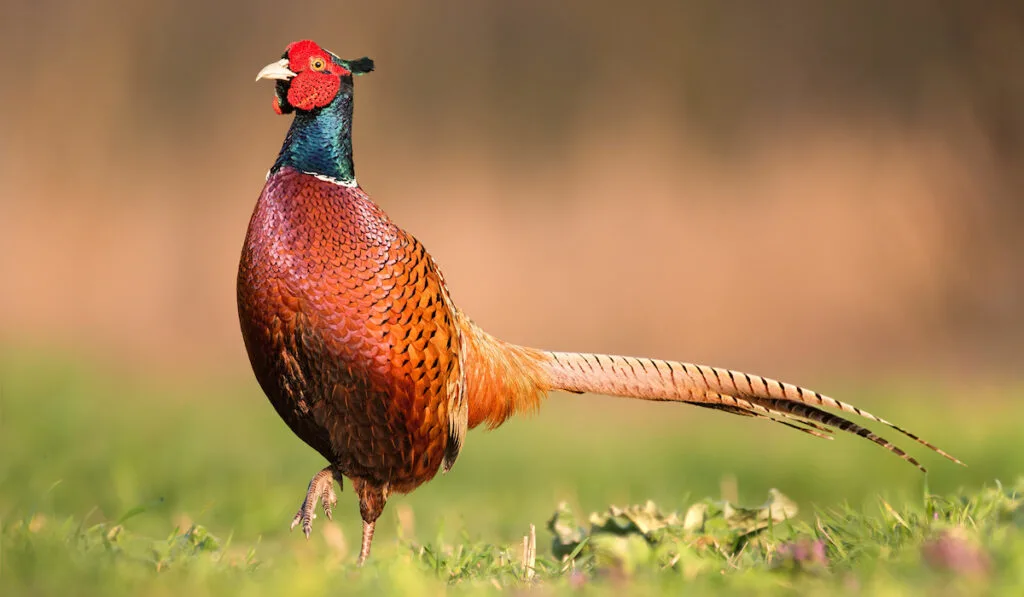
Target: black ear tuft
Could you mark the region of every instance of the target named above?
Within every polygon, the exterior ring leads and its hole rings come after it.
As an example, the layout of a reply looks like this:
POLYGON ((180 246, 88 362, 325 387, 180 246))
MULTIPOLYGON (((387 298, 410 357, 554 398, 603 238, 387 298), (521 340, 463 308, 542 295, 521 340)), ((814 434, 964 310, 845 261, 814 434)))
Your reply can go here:
POLYGON ((363 57, 355 60, 344 61, 348 69, 355 75, 361 75, 374 71, 374 61, 368 57, 363 57))

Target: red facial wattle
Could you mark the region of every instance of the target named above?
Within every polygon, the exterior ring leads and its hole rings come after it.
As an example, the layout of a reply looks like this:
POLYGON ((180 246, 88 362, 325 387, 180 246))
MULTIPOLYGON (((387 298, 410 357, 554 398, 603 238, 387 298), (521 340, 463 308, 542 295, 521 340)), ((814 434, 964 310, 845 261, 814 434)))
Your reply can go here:
POLYGON ((287 101, 296 108, 307 111, 330 104, 338 93, 341 84, 340 77, 332 73, 307 70, 299 73, 292 80, 287 93, 287 101))

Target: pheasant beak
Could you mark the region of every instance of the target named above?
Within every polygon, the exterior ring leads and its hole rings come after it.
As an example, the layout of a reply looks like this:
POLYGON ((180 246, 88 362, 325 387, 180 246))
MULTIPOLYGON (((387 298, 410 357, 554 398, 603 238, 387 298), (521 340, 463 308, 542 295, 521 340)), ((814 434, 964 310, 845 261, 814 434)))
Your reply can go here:
POLYGON ((262 79, 289 80, 297 75, 288 68, 288 61, 285 57, 280 60, 269 64, 260 70, 256 78, 257 82, 262 79))

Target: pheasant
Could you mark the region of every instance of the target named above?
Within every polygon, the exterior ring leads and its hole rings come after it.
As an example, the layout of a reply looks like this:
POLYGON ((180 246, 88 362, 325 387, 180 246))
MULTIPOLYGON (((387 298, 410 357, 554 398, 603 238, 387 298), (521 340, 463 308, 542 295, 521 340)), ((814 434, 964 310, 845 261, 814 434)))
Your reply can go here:
POLYGON ((308 39, 289 44, 281 59, 264 67, 256 78, 275 80, 274 111, 295 116, 251 217, 238 269, 237 300, 242 334, 253 371, 265 395, 291 430, 326 459, 329 465, 314 476, 290 527, 300 526, 308 539, 318 502, 329 519, 337 501, 333 484, 348 476, 358 498, 363 525, 359 565, 369 556, 375 523, 391 493, 407 493, 453 466, 463 447, 467 430, 483 425, 494 429, 516 413, 535 410, 549 391, 590 392, 647 400, 680 402, 775 422, 824 438, 836 428, 868 439, 924 471, 916 459, 877 434, 822 407, 850 413, 892 428, 957 463, 957 459, 906 430, 857 407, 795 385, 733 370, 679 362, 599 354, 552 352, 507 343, 484 332, 454 305, 440 268, 418 240, 390 220, 357 183, 352 157, 353 77, 374 70, 372 59, 343 60, 308 39))

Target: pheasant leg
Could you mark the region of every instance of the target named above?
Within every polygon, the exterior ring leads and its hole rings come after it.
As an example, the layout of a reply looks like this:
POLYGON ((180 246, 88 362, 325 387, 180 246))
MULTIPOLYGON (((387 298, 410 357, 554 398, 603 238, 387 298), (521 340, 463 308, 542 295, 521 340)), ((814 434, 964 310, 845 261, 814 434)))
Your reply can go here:
POLYGON ((389 485, 377 485, 358 478, 352 478, 353 491, 358 495, 360 503, 360 511, 363 522, 361 545, 357 565, 362 567, 369 555, 374 534, 375 523, 382 512, 390 493, 389 485))
POLYGON ((312 521, 316 516, 315 512, 318 502, 322 502, 323 510, 328 520, 332 520, 332 509, 337 503, 337 498, 334 489, 334 483, 337 479, 340 488, 342 484, 342 480, 332 467, 328 466, 316 474, 310 482, 304 501, 291 523, 290 528, 293 529, 301 522, 303 532, 308 540, 312 526, 312 521))
POLYGON ((357 566, 363 566, 369 555, 375 527, 375 521, 371 522, 363 521, 362 536, 360 552, 357 562, 357 566))

